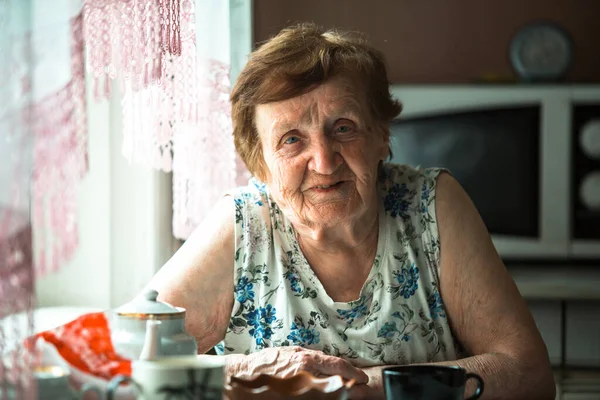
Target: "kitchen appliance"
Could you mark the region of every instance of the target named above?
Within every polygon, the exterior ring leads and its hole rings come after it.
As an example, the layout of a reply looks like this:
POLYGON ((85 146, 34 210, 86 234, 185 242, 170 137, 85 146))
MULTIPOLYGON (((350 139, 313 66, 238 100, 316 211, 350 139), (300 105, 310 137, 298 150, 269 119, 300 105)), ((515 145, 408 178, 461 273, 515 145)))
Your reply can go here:
POLYGON ((600 86, 493 86, 406 86, 392 85, 392 95, 403 103, 403 112, 391 125, 392 161, 416 166, 448 168, 472 198, 491 234, 493 242, 503 259, 516 262, 588 263, 600 261, 600 86))

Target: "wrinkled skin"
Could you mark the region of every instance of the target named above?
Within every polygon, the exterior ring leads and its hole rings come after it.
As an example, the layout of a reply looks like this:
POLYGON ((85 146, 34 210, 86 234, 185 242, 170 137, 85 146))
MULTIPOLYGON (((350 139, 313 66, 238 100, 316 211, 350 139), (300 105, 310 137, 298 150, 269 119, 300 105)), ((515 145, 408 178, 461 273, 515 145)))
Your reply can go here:
MULTIPOLYGON (((372 264, 377 242, 378 199, 376 190, 378 166, 388 155, 388 129, 373 122, 360 89, 348 79, 336 77, 305 94, 292 99, 256 106, 256 126, 261 139, 266 167, 266 182, 273 197, 296 231, 302 250, 330 296, 346 301, 356 299, 372 264), (363 265, 362 271, 353 274, 352 285, 340 286, 339 273, 334 267, 348 264, 344 257, 348 257, 358 265, 363 265), (364 260, 355 256, 354 251, 366 255, 364 260)), ((346 379, 354 379, 356 384, 352 392, 352 398, 372 397, 367 375, 344 359, 300 347, 267 348, 244 357, 231 356, 234 361, 230 363, 233 376, 249 378, 263 373, 284 377, 304 371, 320 376, 340 375, 346 379)))
POLYGON ((300 235, 318 241, 333 239, 342 242, 351 242, 362 235, 363 226, 371 227, 376 219, 378 204, 376 187, 378 164, 388 156, 388 130, 373 122, 362 95, 357 87, 342 77, 337 77, 298 97, 278 102, 256 106, 256 126, 261 139, 265 163, 268 169, 266 174, 270 192, 280 208, 300 235))
POLYGON ((263 374, 273 375, 279 377, 289 377, 294 375, 301 371, 305 371, 317 376, 325 376, 340 375, 346 379, 354 379, 358 384, 366 383, 368 379, 366 374, 361 370, 353 366, 348 362, 341 358, 327 355, 322 352, 303 348, 298 346, 291 346, 287 347, 282 347, 268 348, 244 357, 240 363, 233 367, 236 371, 235 376, 245 380, 263 374))
POLYGON ((341 358, 327 355, 320 351, 311 350, 296 346, 269 348, 245 356, 239 355, 228 355, 227 375, 243 379, 251 379, 263 374, 280 377, 290 377, 301 371, 306 371, 317 377, 340 375, 346 380, 354 380, 355 382, 350 392, 350 399, 375 399, 381 397, 381 392, 366 386, 369 380, 367 374, 360 369, 353 366, 348 362, 341 358))

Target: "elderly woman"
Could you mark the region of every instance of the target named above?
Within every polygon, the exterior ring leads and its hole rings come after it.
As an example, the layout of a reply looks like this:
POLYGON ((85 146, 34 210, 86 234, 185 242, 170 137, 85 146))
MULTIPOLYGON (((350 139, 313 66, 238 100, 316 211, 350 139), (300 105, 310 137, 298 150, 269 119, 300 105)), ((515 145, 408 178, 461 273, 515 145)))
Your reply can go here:
POLYGON ((231 93, 235 146, 254 177, 248 185, 227 193, 193 235, 153 279, 149 286, 161 292, 161 299, 187 309, 187 330, 197 338, 200 353, 214 348, 228 358, 228 373, 245 378, 260 373, 288 375, 304 370, 320 375, 340 375, 357 380, 353 397, 382 397, 381 368, 399 364, 432 363, 460 366, 483 377, 486 399, 553 399, 555 388, 545 345, 524 302, 504 266, 477 211, 467 194, 450 174, 439 169, 419 169, 384 162, 390 156, 388 123, 400 113, 401 105, 391 98, 383 56, 357 37, 304 24, 286 29, 254 51, 231 93))

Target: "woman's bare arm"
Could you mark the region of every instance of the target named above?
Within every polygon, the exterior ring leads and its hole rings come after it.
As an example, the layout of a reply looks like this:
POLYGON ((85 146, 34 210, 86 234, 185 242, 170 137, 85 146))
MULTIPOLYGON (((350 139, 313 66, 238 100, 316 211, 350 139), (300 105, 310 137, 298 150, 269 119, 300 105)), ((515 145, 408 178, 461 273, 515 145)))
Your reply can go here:
MULTIPOLYGON (((176 254, 161 269, 153 278, 147 287, 158 291, 161 300, 186 308, 186 328, 189 333, 195 336, 198 342, 199 353, 205 352, 224 338, 229 322, 234 300, 234 225, 235 207, 232 198, 226 198, 221 201, 176 254)), ((227 376, 235 375, 243 377, 250 377, 265 373, 281 376, 285 376, 303 370, 316 374, 341 375, 347 379, 354 379, 359 383, 367 383, 367 376, 359 369, 354 367, 347 361, 315 351, 293 346, 280 348, 268 348, 249 355, 233 354, 225 356, 225 370, 227 376)), ((198 357, 211 357, 206 354, 198 357)))
POLYGON ((159 300, 178 306, 186 308, 186 330, 197 339, 199 353, 204 353, 224 338, 229 321, 234 301, 234 236, 235 206, 232 198, 228 196, 223 198, 219 202, 174 256, 160 269, 146 287, 159 291, 159 300))
MULTIPOLYGON (((471 356, 461 360, 437 363, 443 365, 458 365, 481 376, 486 384, 482 399, 533 400, 553 400, 555 396, 555 386, 546 348, 527 306, 497 253, 485 226, 471 200, 457 181, 450 175, 443 173, 438 179, 436 194, 436 210, 441 247, 440 272, 440 290, 453 333, 471 356)), ((365 368, 369 378, 369 388, 363 387, 356 397, 377 395, 382 396, 381 367, 365 368)), ((474 388, 469 386, 467 392, 472 394, 474 388)))
POLYGON ((440 263, 440 292, 448 314, 453 332, 471 357, 454 363, 480 375, 486 383, 483 399, 555 399, 555 386, 546 347, 525 302, 495 249, 485 226, 473 203, 458 182, 448 174, 441 174, 437 183, 436 210, 441 244, 440 263))

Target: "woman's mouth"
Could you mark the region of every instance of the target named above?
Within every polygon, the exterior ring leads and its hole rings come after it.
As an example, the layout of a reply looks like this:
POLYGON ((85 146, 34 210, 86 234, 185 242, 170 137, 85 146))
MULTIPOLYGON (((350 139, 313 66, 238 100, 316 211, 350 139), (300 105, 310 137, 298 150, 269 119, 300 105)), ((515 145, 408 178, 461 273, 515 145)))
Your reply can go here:
POLYGON ((339 181, 339 182, 333 184, 323 185, 314 186, 312 189, 319 192, 326 192, 336 190, 344 183, 343 181, 339 181))

